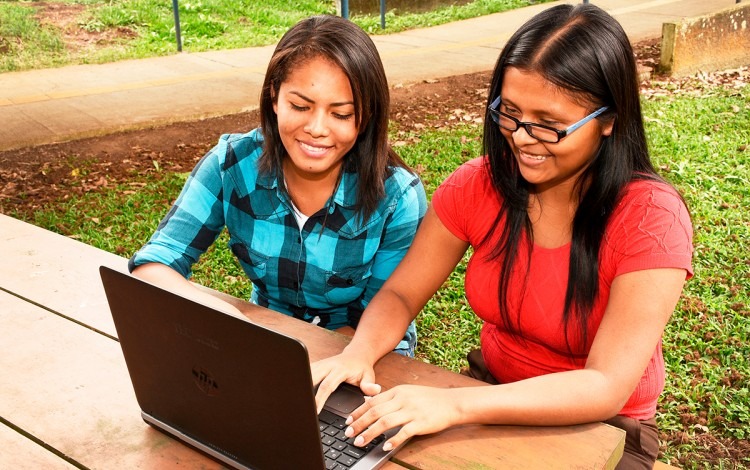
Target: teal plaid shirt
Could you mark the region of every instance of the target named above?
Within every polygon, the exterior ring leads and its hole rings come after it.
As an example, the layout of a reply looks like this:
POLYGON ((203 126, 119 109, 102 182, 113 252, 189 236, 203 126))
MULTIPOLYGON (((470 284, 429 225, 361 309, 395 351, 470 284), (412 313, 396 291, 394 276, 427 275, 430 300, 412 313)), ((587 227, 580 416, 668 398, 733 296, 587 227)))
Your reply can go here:
MULTIPOLYGON (((322 210, 311 216, 301 230, 294 216, 289 199, 283 192, 275 175, 259 174, 257 163, 262 151, 263 138, 259 128, 246 134, 224 135, 213 149, 203 157, 192 172, 176 202, 149 241, 130 260, 130 269, 151 261, 170 266, 185 277, 190 277, 192 266, 226 227, 230 236, 229 246, 253 284, 252 300, 259 305, 332 329, 348 325, 356 328, 363 310, 405 254, 426 211, 426 194, 419 178, 405 169, 395 168, 385 182, 385 195, 374 213, 361 224, 355 211, 357 173, 345 172, 337 191, 322 210)), ((416 342, 416 333, 413 323, 397 348, 401 352, 412 351, 416 342)))

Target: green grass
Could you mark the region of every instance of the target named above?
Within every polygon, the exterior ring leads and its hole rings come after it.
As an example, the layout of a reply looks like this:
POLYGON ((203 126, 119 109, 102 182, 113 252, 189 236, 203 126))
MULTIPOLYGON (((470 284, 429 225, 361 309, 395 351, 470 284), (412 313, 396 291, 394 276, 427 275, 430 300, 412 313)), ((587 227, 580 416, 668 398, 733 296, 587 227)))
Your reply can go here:
POLYGON ((21 64, 34 64, 42 62, 47 66, 61 65, 67 61, 67 56, 62 39, 54 28, 47 26, 40 25, 34 17, 34 9, 19 3, 0 3, 0 72, 25 68, 21 64), (40 61, 39 57, 46 58, 40 61))
MULTIPOLYGON (((660 402, 658 419, 665 441, 664 458, 680 459, 686 468, 749 468, 749 458, 715 460, 709 465, 701 455, 724 440, 748 440, 750 427, 750 300, 750 265, 747 242, 750 237, 750 218, 743 203, 749 199, 750 86, 739 91, 707 90, 699 97, 681 96, 643 101, 651 150, 656 167, 682 192, 691 210, 695 232, 694 278, 689 281, 664 337, 664 352, 667 365, 667 386, 660 402)), ((30 222, 126 257, 131 255, 148 238, 180 189, 186 175, 157 171, 144 178, 134 175, 132 183, 66 201, 35 213, 30 222)), ((479 323, 466 302, 463 291, 464 259, 437 295, 429 302, 419 318, 419 358, 456 371, 462 364, 467 351, 478 344, 479 323)), ((398 132, 399 152, 409 164, 419 169, 430 196, 439 183, 461 163, 479 154, 481 128, 475 124, 461 124, 448 129, 430 129, 419 136, 398 132)), ((246 299, 251 287, 227 248, 225 237, 205 255, 195 272, 194 280, 246 299)))
MULTIPOLYGON (((679 306, 666 332, 664 352, 668 370, 668 387, 662 398, 659 420, 661 431, 688 434, 692 440, 669 448, 667 454, 675 457, 695 450, 694 442, 707 430, 716 436, 747 441, 750 437, 750 289, 750 262, 749 258, 750 220, 746 205, 750 191, 750 106, 750 90, 746 87, 741 91, 727 92, 706 90, 701 98, 662 99, 647 103, 646 114, 652 118, 648 126, 655 161, 665 174, 683 193, 691 210, 695 233, 694 278, 688 283, 679 306)), ((750 456, 743 459, 744 467, 750 466, 750 456)), ((706 468, 696 462, 695 468, 706 468)))
MULTIPOLYGON (((177 54, 177 44, 172 2, 164 0, 50 0, 47 5, 66 7, 68 22, 55 24, 40 21, 44 16, 44 6, 36 3, 0 0, 0 72, 15 71, 88 63, 104 63, 120 60, 177 54)), ((266 0, 262 2, 250 2, 242 0, 179 0, 182 51, 193 52, 259 46, 273 44, 298 20, 314 14, 336 14, 334 0, 266 0)), ((386 14, 386 29, 380 28, 380 15, 355 15, 350 18, 372 34, 389 33, 489 14, 529 5, 533 0, 478 0, 463 6, 450 6, 419 14, 397 14, 393 9, 386 14)))
MULTIPOLYGON (((667 389, 662 397, 659 417, 660 429, 676 436, 687 436, 686 442, 668 447, 666 455, 673 457, 700 451, 706 441, 702 435, 708 432, 713 436, 747 441, 750 437, 750 350, 750 263, 747 241, 750 237, 750 219, 746 206, 750 190, 750 147, 750 90, 746 86, 742 91, 705 90, 700 98, 665 98, 645 103, 653 159, 665 176, 681 190, 691 210, 694 228, 694 259, 695 277, 688 282, 680 303, 666 331, 664 342, 664 351, 668 372, 667 389)), ((735 467, 727 461, 727 468, 747 468, 750 464, 748 455, 735 467)), ((709 468, 696 459, 692 468, 709 468)))

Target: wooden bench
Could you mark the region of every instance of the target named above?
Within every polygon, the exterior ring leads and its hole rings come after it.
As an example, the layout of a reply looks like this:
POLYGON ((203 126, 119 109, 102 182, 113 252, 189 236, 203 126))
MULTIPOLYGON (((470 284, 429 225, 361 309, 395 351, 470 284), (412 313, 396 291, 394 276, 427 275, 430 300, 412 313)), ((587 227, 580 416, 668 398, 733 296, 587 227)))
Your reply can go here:
MULTIPOLYGON (((3 353, 0 360, 0 440, 0 468, 34 467, 47 468, 161 468, 179 463, 184 468, 220 468, 218 464, 142 423, 98 274, 100 264, 125 271, 125 259, 0 214, 0 246, 4 247, 0 263, 0 320, 3 330, 3 353)), ((623 453, 624 432, 608 425, 595 423, 562 427, 476 426, 456 427, 437 434, 413 438, 385 468, 439 469, 488 468, 614 468, 623 453)), ((254 321, 300 338, 307 346, 313 361, 339 352, 349 340, 344 336, 213 291, 211 293, 229 300, 254 321)), ((473 379, 391 353, 376 365, 379 381, 386 387, 407 383, 452 387, 478 385, 473 379)))

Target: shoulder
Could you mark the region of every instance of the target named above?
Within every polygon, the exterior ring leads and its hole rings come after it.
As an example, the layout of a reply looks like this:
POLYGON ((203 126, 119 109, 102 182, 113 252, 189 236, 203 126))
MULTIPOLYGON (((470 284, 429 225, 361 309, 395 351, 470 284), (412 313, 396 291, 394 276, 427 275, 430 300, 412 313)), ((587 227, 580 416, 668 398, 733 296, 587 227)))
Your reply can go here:
POLYGON ((625 187, 621 198, 615 209, 615 214, 622 216, 635 213, 642 213, 643 211, 654 212, 669 212, 675 214, 683 213, 687 216, 687 207, 684 201, 675 188, 663 181, 651 179, 639 179, 631 182, 625 187))
POLYGON ((608 223, 603 244, 603 266, 610 266, 614 275, 636 270, 668 267, 685 269, 691 275, 692 244, 693 230, 687 206, 675 188, 660 180, 638 179, 628 184, 608 223))
POLYGON ((257 161, 262 153, 263 147, 263 136, 260 128, 257 128, 245 134, 226 134, 222 135, 215 150, 222 166, 225 170, 245 160, 257 161))
POLYGON ((389 173, 384 184, 386 195, 393 195, 398 196, 408 192, 412 192, 414 191, 424 193, 424 189, 421 180, 417 174, 404 167, 389 167, 389 173))
POLYGON ((470 243, 475 246, 479 245, 492 228, 501 210, 501 200, 492 183, 485 157, 470 160, 463 164, 457 169, 437 188, 432 197, 432 206, 443 224, 457 237, 470 243))
POLYGON ((253 148, 257 146, 262 146, 263 142, 263 135, 260 128, 256 128, 246 133, 237 133, 223 134, 220 138, 220 142, 224 142, 229 146, 236 148, 248 147, 253 148))
POLYGON ((486 157, 477 157, 466 162, 459 166, 440 186, 446 185, 462 187, 471 186, 484 186, 492 183, 489 174, 486 157))
POLYGON ((497 193, 494 188, 487 163, 487 159, 484 156, 467 161, 460 166, 439 185, 433 196, 433 200, 448 197, 454 197, 448 195, 454 195, 469 204, 471 204, 481 201, 486 202, 487 198, 497 200, 497 193))

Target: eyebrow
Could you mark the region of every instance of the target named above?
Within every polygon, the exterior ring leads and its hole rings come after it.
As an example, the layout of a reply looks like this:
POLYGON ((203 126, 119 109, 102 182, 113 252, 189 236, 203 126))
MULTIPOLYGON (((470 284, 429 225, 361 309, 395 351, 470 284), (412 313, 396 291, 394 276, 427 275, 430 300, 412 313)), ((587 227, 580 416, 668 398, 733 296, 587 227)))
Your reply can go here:
MULTIPOLYGON (((537 118, 542 120, 547 119, 557 121, 563 118, 563 116, 558 115, 557 112, 548 110, 534 110, 535 113, 538 114, 537 118)), ((501 94, 500 105, 508 105, 520 110, 521 108, 511 100, 504 99, 501 94)))
MULTIPOLYGON (((306 96, 301 93, 295 91, 291 91, 288 93, 295 95, 301 99, 309 103, 314 103, 316 102, 312 99, 306 96)), ((354 102, 352 101, 345 101, 343 102, 335 102, 330 104, 331 107, 340 107, 350 105, 354 106, 354 102)))

